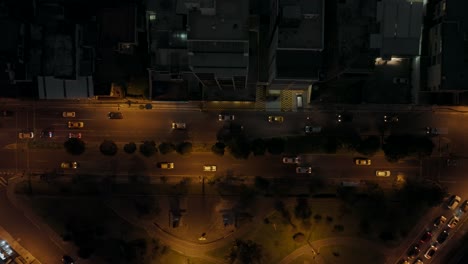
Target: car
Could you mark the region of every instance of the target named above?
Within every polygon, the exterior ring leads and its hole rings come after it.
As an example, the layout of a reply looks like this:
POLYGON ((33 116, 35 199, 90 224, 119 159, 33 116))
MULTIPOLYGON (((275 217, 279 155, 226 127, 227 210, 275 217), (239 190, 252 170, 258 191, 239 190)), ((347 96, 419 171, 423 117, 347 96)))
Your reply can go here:
POLYGON ((82 128, 84 127, 84 123, 82 122, 77 122, 69 121, 68 124, 68 128, 82 128))
POLYGON ((272 123, 282 123, 284 120, 283 116, 269 116, 268 119, 269 122, 272 123))
POLYGON ((445 216, 440 216, 436 218, 434 222, 434 227, 438 227, 444 225, 447 219, 445 216))
POLYGON ((423 264, 423 260, 420 258, 416 259, 416 261, 412 264, 423 264))
POLYGON ((123 119, 123 114, 120 112, 109 112, 108 114, 108 118, 111 119, 123 119))
POLYGON ((65 264, 74 264, 74 259, 71 257, 67 255, 64 255, 62 258, 62 263, 65 264))
POLYGON ((387 170, 377 170, 375 174, 376 174, 377 177, 389 177, 391 174, 391 172, 387 170))
POLYGON ((318 126, 312 126, 306 125, 304 130, 306 134, 319 133, 322 131, 322 127, 318 126))
POLYGON ((186 129, 186 123, 176 122, 172 122, 171 127, 173 128, 171 129, 178 130, 182 130, 186 129))
POLYGON ((76 138, 81 139, 82 135, 81 133, 69 133, 68 136, 70 138, 76 138))
POLYGON ((448 204, 448 208, 452 210, 455 210, 461 201, 461 197, 457 196, 458 195, 453 195, 450 199, 448 204))
POLYGON ((235 116, 234 115, 226 114, 219 114, 218 119, 220 121, 230 121, 235 120, 235 116))
POLYGON ((436 252, 438 248, 436 246, 432 245, 431 246, 429 249, 428 248, 425 254, 424 255, 425 258, 427 259, 431 259, 433 257, 436 252))
POLYGON ((159 164, 158 162, 158 167, 161 169, 174 169, 174 163, 172 162, 160 162, 159 164))
POLYGON ((42 130, 41 137, 44 138, 53 138, 54 134, 53 131, 49 130, 44 130, 43 132, 42 130))
POLYGON ((446 165, 450 167, 455 167, 457 164, 457 160, 455 159, 450 159, 450 158, 446 160, 446 165))
POLYGON ((410 264, 410 262, 409 261, 405 259, 401 259, 398 263, 399 264, 410 264))
POLYGON ((299 157, 283 157, 282 161, 283 161, 284 164, 297 164, 301 163, 301 158, 299 157))
POLYGON ((12 116, 13 114, 13 112, 8 110, 1 110, 1 116, 5 117, 12 116))
POLYGON ((388 114, 390 115, 384 115, 384 122, 387 123, 396 123, 400 120, 399 119, 397 115, 388 114))
POLYGON ((336 117, 338 123, 347 122, 351 122, 353 120, 353 116, 349 113, 340 113, 342 114, 337 114, 336 117))
POLYGON ((459 222, 459 218, 457 216, 453 216, 448 223, 448 225, 447 226, 452 229, 456 227, 459 222))
POLYGON ((76 117, 76 113, 74 112, 63 112, 62 115, 62 117, 76 117))
POLYGON ((204 165, 203 168, 204 171, 213 172, 217 171, 217 166, 213 165, 204 165))
POLYGON ((18 135, 20 139, 33 139, 34 137, 34 133, 32 132, 20 132, 18 135))
POLYGON ((66 169, 71 169, 69 168, 76 169, 77 169, 79 165, 77 162, 62 162, 61 164, 61 168, 66 169))
POLYGON ((428 231, 426 231, 421 237, 419 242, 422 244, 429 242, 432 238, 432 233, 428 231))
POLYGON ((436 239, 436 242, 440 244, 443 244, 447 239, 449 235, 449 230, 445 229, 446 230, 442 231, 436 239))
POLYGON ((355 160, 354 160, 356 165, 371 165, 371 160, 366 158, 355 158, 355 160))
POLYGON ((296 169, 296 173, 303 174, 311 174, 312 172, 312 168, 310 167, 297 167, 296 169))
POLYGON ((415 244, 408 250, 407 255, 409 259, 411 259, 415 258, 420 252, 420 249, 418 245, 416 244, 415 244))
POLYGON ((468 212, 468 200, 465 200, 460 207, 460 210, 464 213, 468 212))
POLYGON ((393 83, 396 84, 407 84, 408 82, 408 78, 398 77, 394 77, 393 79, 393 83))

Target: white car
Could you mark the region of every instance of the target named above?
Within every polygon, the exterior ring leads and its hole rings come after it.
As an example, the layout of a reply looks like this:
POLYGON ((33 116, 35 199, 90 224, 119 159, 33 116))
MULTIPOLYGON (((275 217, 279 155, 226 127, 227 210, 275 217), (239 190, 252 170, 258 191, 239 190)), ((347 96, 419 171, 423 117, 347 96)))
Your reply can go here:
POLYGON ((204 165, 203 168, 204 171, 213 172, 217 171, 217 167, 214 165, 204 165))
POLYGON ((69 138, 76 138, 81 139, 82 135, 81 133, 69 133, 69 138))
POLYGON ((456 195, 455 196, 451 196, 453 197, 451 198, 448 204, 448 208, 452 210, 455 210, 458 206, 461 201, 461 197, 460 197, 456 195))
POLYGON ((310 167, 297 167, 296 169, 296 173, 301 174, 311 174, 312 172, 312 168, 310 167))
POLYGON ((20 132, 18 135, 20 139, 30 139, 34 138, 34 133, 32 132, 20 132))
POLYGON ((74 112, 63 112, 62 115, 64 117, 75 117, 76 115, 76 113, 74 112))
POLYGON ((452 229, 456 227, 459 222, 459 218, 457 216, 453 216, 453 217, 449 222, 447 226, 452 229))
POLYGON ((283 157, 282 161, 283 161, 284 164, 297 164, 301 163, 301 158, 299 157, 283 157))
POLYGON ((438 249, 436 246, 432 245, 431 246, 426 252, 424 256, 427 259, 431 259, 434 255, 438 249))
POLYGON ((387 170, 377 170, 376 172, 376 176, 379 177, 389 177, 391 174, 391 172, 387 170))
POLYGON ((219 114, 218 119, 220 121, 230 121, 235 120, 235 116, 234 115, 224 114, 219 114))
POLYGON ((186 129, 186 123, 177 122, 173 122, 171 126, 172 128, 173 129, 182 130, 186 129))

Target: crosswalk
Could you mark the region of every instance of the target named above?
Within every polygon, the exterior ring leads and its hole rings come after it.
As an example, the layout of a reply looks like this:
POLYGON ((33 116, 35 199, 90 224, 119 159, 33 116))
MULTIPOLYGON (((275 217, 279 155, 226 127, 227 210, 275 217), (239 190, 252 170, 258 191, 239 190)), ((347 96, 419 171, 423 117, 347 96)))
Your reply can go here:
POLYGON ((7 187, 6 186, 8 185, 8 181, 3 177, 0 176, 0 185, 7 187))

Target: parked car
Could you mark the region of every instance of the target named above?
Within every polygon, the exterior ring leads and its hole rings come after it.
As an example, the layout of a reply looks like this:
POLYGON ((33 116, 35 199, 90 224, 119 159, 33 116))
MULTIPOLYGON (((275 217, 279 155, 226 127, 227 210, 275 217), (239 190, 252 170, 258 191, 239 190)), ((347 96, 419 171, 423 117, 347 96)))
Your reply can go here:
POLYGON ((346 122, 350 122, 354 119, 353 118, 352 114, 348 113, 340 113, 342 114, 337 114, 336 116, 338 124, 339 123, 346 122))
POLYGON ((434 222, 434 227, 438 227, 444 225, 447 219, 445 216, 440 216, 436 218, 434 222))
POLYGON ((8 110, 1 110, 1 115, 4 117, 12 116, 13 114, 13 112, 8 110))
POLYGON ((69 121, 68 124, 68 128, 82 128, 84 127, 84 123, 82 122, 77 122, 69 121))
POLYGON ((354 160, 356 165, 371 165, 371 160, 366 158, 355 158, 354 160))
POLYGON ((81 133, 69 133, 69 138, 77 138, 81 139, 82 135, 81 133))
POLYGON ((186 128, 186 123, 178 122, 173 122, 171 125, 172 129, 177 130, 185 130, 186 128))
POLYGON ((282 161, 283 161, 284 164, 297 164, 301 163, 301 158, 299 157, 283 157, 282 161))
POLYGON ((423 264, 423 260, 420 258, 416 259, 416 261, 412 264, 423 264))
POLYGON ((465 200, 460 207, 460 210, 464 213, 468 212, 468 200, 465 200))
POLYGON ((377 170, 376 172, 376 176, 379 177, 389 177, 391 174, 391 172, 387 170, 377 170))
POLYGON ((282 116, 269 116, 268 119, 269 122, 272 123, 282 123, 284 121, 284 117, 282 116))
POLYGON ((108 114, 108 118, 111 119, 123 119, 123 114, 120 112, 109 112, 108 114))
POLYGON ((204 165, 203 168, 204 171, 213 172, 217 171, 217 166, 213 165, 204 165))
POLYGON ((62 258, 62 263, 65 264, 74 264, 74 259, 71 257, 67 255, 64 255, 62 258))
POLYGON ((448 204, 448 208, 452 210, 455 210, 461 201, 461 197, 457 196, 458 195, 453 195, 450 199, 448 204))
POLYGON ((307 134, 320 133, 322 131, 322 127, 318 126, 312 126, 306 125, 304 131, 305 129, 305 133, 307 134))
POLYGON ((62 115, 64 117, 75 117, 76 115, 76 113, 74 112, 63 112, 62 115))
POLYGON ((393 83, 396 84, 408 84, 408 78, 396 77, 393 78, 393 83))
POLYGON ((420 243, 422 244, 426 243, 430 241, 432 237, 432 233, 428 231, 426 232, 422 235, 420 239, 420 243))
POLYGON ((301 174, 311 174, 312 172, 312 168, 310 167, 297 167, 296 169, 296 173, 301 174))
POLYGON ((411 259, 415 258, 420 252, 420 249, 418 245, 416 244, 415 244, 408 250, 407 255, 409 259, 411 259))
POLYGON ((234 115, 226 114, 219 114, 218 119, 220 121, 230 121, 235 120, 235 116, 234 115))
POLYGON ((74 161, 75 162, 62 162, 61 164, 61 168, 64 169, 68 169, 72 168, 73 169, 77 169, 79 165, 78 163, 74 161))
POLYGON ((34 133, 32 132, 20 132, 18 135, 20 139, 33 139, 34 137, 34 133))
POLYGON ((448 225, 447 226, 452 229, 456 227, 459 222, 459 218, 457 216, 453 216, 448 223, 448 225))
POLYGON ((159 164, 158 162, 158 167, 162 169, 173 169, 174 167, 174 163, 172 162, 160 162, 159 164))
POLYGON ((384 115, 384 122, 387 123, 396 123, 400 120, 399 119, 397 115, 390 114, 388 115, 384 115))
POLYGON ((449 235, 449 230, 445 229, 446 230, 442 231, 436 239, 436 242, 440 244, 443 244, 447 239, 449 235))
POLYGON ((436 246, 432 245, 431 246, 429 249, 428 248, 425 254, 424 255, 425 258, 427 259, 431 259, 433 257, 436 252, 438 248, 436 246))

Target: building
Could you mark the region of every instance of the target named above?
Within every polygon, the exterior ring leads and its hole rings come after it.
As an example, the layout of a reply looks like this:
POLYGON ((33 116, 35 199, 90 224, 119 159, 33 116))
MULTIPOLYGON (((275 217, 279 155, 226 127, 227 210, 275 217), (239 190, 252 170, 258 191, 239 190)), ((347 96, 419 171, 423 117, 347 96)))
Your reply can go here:
POLYGON ((429 29, 428 44, 428 54, 429 66, 427 72, 427 90, 436 93, 444 94, 448 93, 452 94, 452 100, 453 104, 459 104, 461 101, 466 102, 466 94, 460 94, 468 90, 466 84, 468 81, 468 16, 465 14, 468 7, 468 2, 463 0, 453 0, 449 1, 443 0, 435 1, 433 16, 433 23, 429 29))

